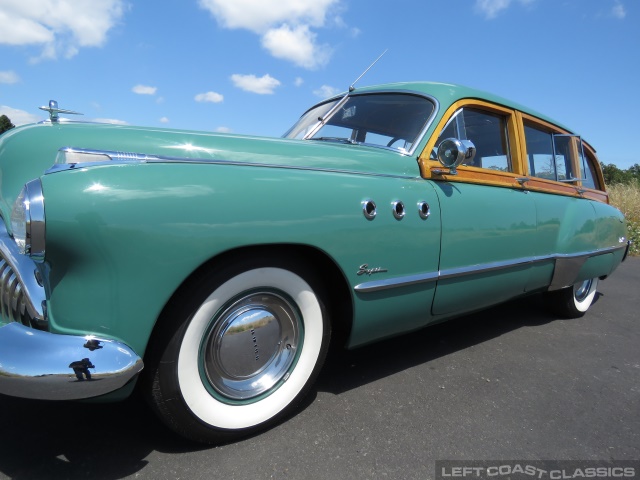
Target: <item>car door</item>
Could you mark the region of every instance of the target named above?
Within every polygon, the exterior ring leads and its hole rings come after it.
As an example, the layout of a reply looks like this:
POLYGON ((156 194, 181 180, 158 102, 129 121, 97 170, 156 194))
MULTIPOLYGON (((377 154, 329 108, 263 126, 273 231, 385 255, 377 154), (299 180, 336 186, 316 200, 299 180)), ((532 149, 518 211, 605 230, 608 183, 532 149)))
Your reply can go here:
POLYGON ((560 289, 594 276, 592 265, 597 270, 613 268, 614 254, 590 255, 598 248, 607 243, 602 241, 609 236, 609 230, 615 231, 604 226, 603 215, 596 215, 596 211, 606 202, 606 195, 601 186, 601 179, 593 165, 593 155, 587 145, 583 144, 580 137, 538 118, 522 113, 523 156, 526 170, 525 185, 536 205, 538 229, 537 253, 541 258, 554 257, 552 261, 540 266, 530 280, 532 286, 549 286, 550 290, 560 289))
POLYGON ((455 103, 445 115, 436 131, 437 139, 427 143, 430 158, 427 165, 439 198, 442 223, 441 250, 438 280, 432 310, 434 316, 455 314, 476 310, 522 294, 526 291, 530 276, 531 262, 536 250, 536 211, 533 199, 522 187, 520 165, 516 160, 518 153, 517 119, 514 111, 500 106, 476 100, 469 100, 455 103), (435 163, 435 151, 442 140, 452 137, 472 141, 477 149, 473 162, 459 166, 456 175, 435 163))

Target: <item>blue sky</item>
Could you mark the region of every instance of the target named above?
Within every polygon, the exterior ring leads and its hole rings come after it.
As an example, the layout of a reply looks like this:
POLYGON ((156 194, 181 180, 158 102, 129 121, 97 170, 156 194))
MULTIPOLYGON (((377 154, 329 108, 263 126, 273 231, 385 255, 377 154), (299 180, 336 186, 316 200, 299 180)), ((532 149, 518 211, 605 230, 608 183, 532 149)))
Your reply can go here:
POLYGON ((383 50, 389 51, 360 82, 359 86, 398 81, 425 80, 462 84, 495 93, 538 110, 575 130, 595 147, 601 161, 625 168, 640 162, 639 148, 633 146, 640 107, 640 2, 633 0, 402 0, 389 2, 359 0, 0 0, 0 111, 18 125, 47 118, 37 107, 55 98, 63 108, 84 112, 84 119, 153 126, 274 136, 281 136, 307 107, 334 93, 345 90, 383 50))

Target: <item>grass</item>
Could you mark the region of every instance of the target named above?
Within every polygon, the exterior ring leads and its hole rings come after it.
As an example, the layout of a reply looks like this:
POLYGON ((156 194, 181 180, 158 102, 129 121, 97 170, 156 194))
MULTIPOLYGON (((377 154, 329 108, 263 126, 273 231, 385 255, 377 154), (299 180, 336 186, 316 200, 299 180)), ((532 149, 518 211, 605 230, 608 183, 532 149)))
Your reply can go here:
POLYGON ((628 184, 615 184, 606 187, 610 195, 610 200, 611 204, 617 207, 626 217, 628 226, 628 238, 632 240, 630 255, 640 255, 640 184, 636 183, 628 184))

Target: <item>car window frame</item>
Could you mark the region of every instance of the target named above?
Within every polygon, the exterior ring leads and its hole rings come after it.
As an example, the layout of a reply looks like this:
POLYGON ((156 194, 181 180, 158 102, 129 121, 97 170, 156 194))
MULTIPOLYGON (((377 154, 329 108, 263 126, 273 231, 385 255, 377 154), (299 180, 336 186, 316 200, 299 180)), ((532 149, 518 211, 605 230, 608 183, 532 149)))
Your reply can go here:
POLYGON ((600 162, 593 147, 583 139, 583 150, 586 160, 594 165, 593 171, 594 171, 596 175, 593 178, 596 188, 594 189, 583 185, 583 188, 587 189, 593 192, 600 192, 605 191, 606 188, 603 174, 602 169, 600 166, 600 162))
POLYGON ((523 174, 520 158, 520 144, 521 138, 518 132, 518 127, 516 115, 516 110, 500 105, 477 99, 462 99, 452 104, 445 112, 438 123, 430 139, 418 159, 421 177, 436 180, 441 180, 483 184, 514 188, 520 188, 521 186, 518 180, 523 174), (512 171, 508 172, 473 166, 461 165, 457 168, 457 175, 450 175, 448 169, 444 168, 438 161, 429 158, 442 132, 451 119, 461 108, 468 108, 504 116, 507 122, 507 137, 509 148, 509 153, 512 171))
MULTIPOLYGON (((596 182, 602 189, 593 189, 582 185, 581 177, 570 182, 542 178, 529 175, 528 161, 524 128, 525 121, 537 127, 557 134, 573 136, 571 148, 577 152, 578 144, 574 133, 540 118, 500 104, 473 98, 459 99, 448 107, 438 122, 425 147, 418 157, 421 178, 438 181, 472 183, 568 196, 595 200, 609 204, 609 196, 605 189, 603 177, 594 149, 582 139, 584 153, 595 160, 596 182), (452 118, 461 108, 471 108, 505 116, 507 120, 507 133, 512 171, 508 172, 464 165, 457 166, 457 174, 451 175, 449 169, 441 165, 438 161, 431 158, 431 154, 442 132, 452 118)), ((580 172, 577 155, 572 155, 572 172, 580 172)))
MULTIPOLYGON (((604 184, 600 168, 595 168, 599 185, 603 186, 603 190, 589 188, 583 185, 582 178, 578 178, 572 181, 561 181, 532 176, 529 172, 528 156, 524 126, 525 122, 539 129, 548 131, 553 135, 567 135, 572 136, 572 149, 574 153, 571 158, 572 172, 580 172, 578 149, 579 147, 578 141, 580 137, 572 132, 532 115, 518 111, 521 139, 520 143, 522 150, 521 159, 527 180, 526 185, 527 190, 571 196, 588 198, 606 203, 609 203, 608 193, 604 189, 604 184)), ((597 158, 594 150, 582 139, 583 150, 588 152, 593 158, 597 158)))

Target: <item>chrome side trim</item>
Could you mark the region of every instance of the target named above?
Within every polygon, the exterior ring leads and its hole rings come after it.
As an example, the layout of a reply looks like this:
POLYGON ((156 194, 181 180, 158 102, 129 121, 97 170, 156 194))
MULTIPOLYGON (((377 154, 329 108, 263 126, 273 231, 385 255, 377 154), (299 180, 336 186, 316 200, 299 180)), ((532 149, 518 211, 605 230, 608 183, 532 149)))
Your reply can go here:
POLYGON ((77 148, 67 146, 59 149, 58 151, 58 155, 63 154, 82 154, 100 156, 107 156, 110 161, 135 162, 158 159, 161 157, 150 155, 130 152, 102 150, 77 148))
POLYGON ((580 269, 587 259, 614 252, 620 250, 625 249, 627 245, 620 245, 620 246, 594 251, 575 254, 556 255, 556 261, 553 276, 549 287, 549 291, 558 290, 572 285, 576 283, 576 279, 580 269))
POLYGON ((527 257, 513 260, 489 263, 443 270, 421 274, 405 276, 395 278, 362 283, 355 286, 354 291, 358 293, 367 293, 409 286, 421 283, 427 283, 442 280, 496 271, 550 261, 555 261, 554 274, 550 289, 562 288, 573 284, 581 266, 588 258, 614 252, 626 248, 625 245, 605 249, 569 254, 561 254, 527 257), (567 279, 572 280, 567 283, 567 279))
POLYGON ((549 286, 550 291, 561 289, 574 284, 577 276, 580 269, 589 257, 584 255, 582 256, 574 256, 557 258, 551 282, 549 286))
POLYGON ((486 273, 496 271, 543 262, 553 260, 554 256, 537 256, 535 257, 525 258, 498 262, 494 262, 466 267, 459 267, 440 271, 439 280, 447 279, 476 274, 486 273))
POLYGON ((72 400, 96 397, 119 389, 137 375, 143 368, 143 361, 136 353, 123 343, 89 336, 81 336, 59 335, 32 329, 17 323, 10 323, 0 328, 0 393, 23 398, 50 400, 72 400))
POLYGON ((0 313, 12 321, 23 322, 26 315, 40 327, 46 326, 47 321, 45 315, 43 304, 46 299, 45 290, 38 282, 37 276, 38 272, 35 262, 30 258, 18 252, 18 247, 8 233, 4 222, 0 222, 0 313))
POLYGON ((251 167, 258 167, 304 171, 313 171, 327 173, 334 173, 374 177, 405 179, 416 180, 424 180, 418 176, 385 174, 352 170, 310 167, 291 165, 272 164, 253 162, 245 162, 217 159, 195 159, 182 157, 158 156, 139 153, 107 151, 77 148, 73 147, 62 147, 61 151, 72 151, 76 153, 83 153, 107 156, 113 160, 108 161, 71 164, 56 164, 46 170, 44 174, 51 174, 63 171, 88 168, 94 166, 133 164, 172 163, 204 164, 227 165, 251 167))
POLYGON ((438 280, 439 276, 439 272, 432 272, 434 273, 429 273, 406 276, 390 279, 366 282, 355 286, 354 289, 357 293, 368 293, 395 288, 405 287, 417 284, 433 282, 438 280))

